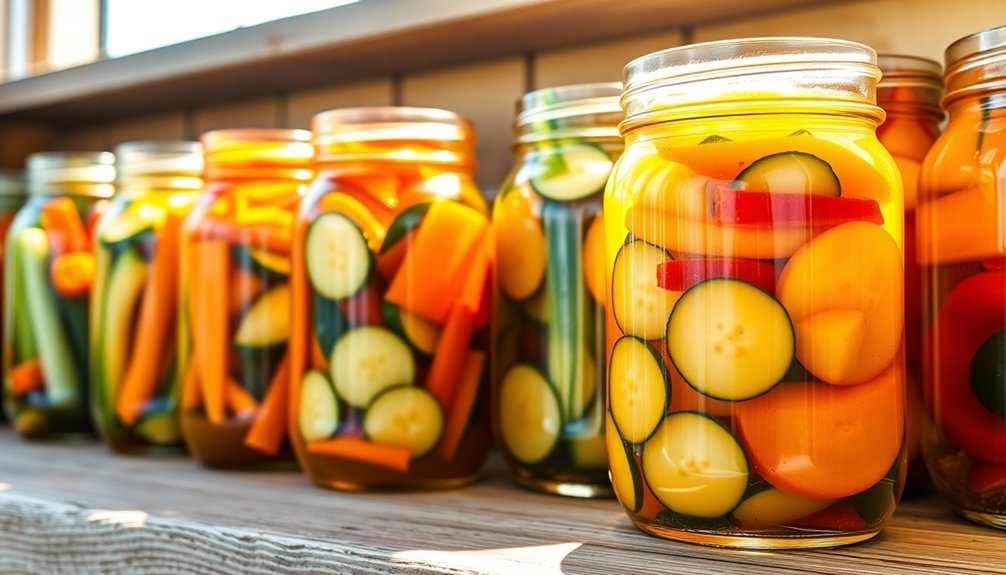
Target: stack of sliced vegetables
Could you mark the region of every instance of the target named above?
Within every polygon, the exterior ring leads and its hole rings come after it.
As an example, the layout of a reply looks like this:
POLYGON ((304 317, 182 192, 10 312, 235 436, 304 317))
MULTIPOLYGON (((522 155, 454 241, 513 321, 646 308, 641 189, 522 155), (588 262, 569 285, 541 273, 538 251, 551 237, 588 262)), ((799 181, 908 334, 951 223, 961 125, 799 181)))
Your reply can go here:
POLYGON ((6 309, 9 341, 8 360, 7 393, 19 432, 27 436, 90 432, 91 426, 87 411, 88 369, 88 298, 95 275, 95 259, 90 250, 91 243, 81 210, 90 208, 92 200, 74 200, 66 196, 34 198, 17 216, 8 235, 6 270, 7 278, 6 309))
POLYGON ((900 230, 889 222, 894 169, 866 163, 850 147, 802 131, 781 138, 735 142, 723 137, 707 138, 700 145, 668 149, 620 167, 614 196, 634 199, 622 208, 625 218, 620 237, 608 237, 609 253, 615 254, 611 277, 609 370, 608 447, 613 485, 620 500, 641 527, 716 534, 777 536, 873 533, 892 511, 900 482, 904 429, 902 338, 903 314, 900 230))
POLYGON ((483 341, 490 314, 490 225, 474 188, 458 195, 461 179, 447 172, 439 190, 431 185, 437 178, 417 180, 408 172, 391 179, 369 174, 335 176, 331 190, 318 198, 316 210, 297 224, 294 273, 295 323, 293 350, 295 444, 309 473, 318 483, 375 487, 474 476, 487 449, 486 426, 476 414, 487 360, 483 341))

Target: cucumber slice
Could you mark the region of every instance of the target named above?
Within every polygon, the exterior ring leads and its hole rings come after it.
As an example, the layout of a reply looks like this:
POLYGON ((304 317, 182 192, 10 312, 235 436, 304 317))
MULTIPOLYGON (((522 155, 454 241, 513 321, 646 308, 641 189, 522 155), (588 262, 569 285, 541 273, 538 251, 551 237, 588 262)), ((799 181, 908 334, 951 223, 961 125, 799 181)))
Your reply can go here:
POLYGON ((623 336, 613 345, 609 366, 609 406, 613 421, 622 440, 632 444, 642 444, 654 433, 664 416, 670 397, 666 370, 661 358, 655 350, 642 340, 631 336, 623 336))
POLYGON ((817 156, 796 151, 773 154, 759 159, 739 173, 735 179, 746 184, 745 189, 749 191, 824 195, 838 197, 841 193, 841 186, 837 176, 829 164, 817 156))
POLYGON ((419 226, 433 202, 424 202, 407 208, 397 215, 390 225, 379 250, 379 254, 385 254, 396 246, 396 244, 419 226))
POLYGON ((49 283, 48 265, 49 247, 48 236, 39 228, 31 227, 22 230, 15 236, 15 248, 19 253, 18 257, 25 286, 24 310, 20 313, 27 313, 33 332, 36 336, 39 354, 45 379, 46 395, 51 407, 76 407, 81 397, 80 375, 76 367, 67 332, 60 320, 54 294, 49 283))
POLYGON ((177 414, 173 409, 146 416, 137 423, 134 429, 138 436, 155 445, 171 445, 178 444, 181 440, 180 426, 177 414))
POLYGON ((609 464, 609 474, 613 489, 617 498, 624 507, 633 513, 637 513, 641 508, 643 500, 642 482, 637 464, 629 447, 622 441, 610 413, 606 419, 605 437, 609 464))
POLYGON ((166 216, 163 209, 157 206, 145 203, 132 203, 126 207, 118 214, 109 214, 105 217, 100 225, 99 233, 100 241, 104 246, 114 250, 118 247, 130 243, 136 242, 142 235, 152 233, 155 227, 160 225, 166 216))
POLYGON ((235 334, 233 343, 238 346, 244 346, 257 348, 283 344, 289 339, 290 331, 290 311, 291 292, 289 284, 283 284, 267 291, 257 298, 244 315, 235 334))
POLYGON ((810 515, 826 508, 833 504, 836 500, 810 498, 786 492, 773 487, 769 487, 744 499, 732 512, 733 517, 743 527, 749 529, 763 529, 776 527, 810 515))
POLYGON ((748 486, 749 468, 743 449, 732 433, 716 420, 695 412, 679 412, 667 416, 643 447, 642 460, 643 476, 653 495, 672 512, 694 517, 707 518, 720 517, 732 511, 740 502, 748 486))
POLYGON ((673 258, 664 250, 641 240, 636 240, 622 246, 616 256, 612 274, 612 299, 610 303, 617 323, 623 334, 636 336, 646 340, 660 339, 664 334, 668 318, 680 294, 660 288, 657 281, 657 270, 659 265, 673 258))
POLYGON ((607 448, 604 436, 600 434, 578 437, 572 437, 568 439, 570 454, 573 465, 576 469, 584 470, 599 469, 605 469, 608 465, 607 448))
POLYGON ((399 385, 385 390, 374 398, 365 411, 363 426, 366 437, 378 443, 406 447, 410 449, 413 458, 418 458, 429 452, 438 442, 443 430, 443 416, 440 404, 434 396, 424 389, 410 385, 399 385))
POLYGON ((729 138, 715 134, 713 134, 703 139, 699 144, 700 145, 712 144, 729 142, 734 141, 729 138))
POLYGON ((416 350, 426 355, 433 355, 442 333, 442 326, 430 321, 389 302, 383 302, 382 307, 383 315, 386 323, 391 329, 403 337, 416 350))
POLYGON ((795 337, 793 325, 784 307, 770 295, 751 284, 740 280, 717 278, 697 284, 684 293, 678 301, 667 324, 666 348, 675 367, 688 384, 706 396, 727 401, 747 400, 766 393, 783 380, 795 357, 795 337))
POLYGON ((308 275, 312 286, 318 293, 332 300, 341 300, 354 296, 366 283, 372 266, 371 257, 366 238, 358 227, 347 217, 339 213, 331 212, 320 215, 311 225, 307 234, 305 253, 308 275))
POLYGON ((392 332, 382 328, 371 326, 361 326, 348 331, 335 343, 330 360, 331 377, 339 397, 354 407, 364 408, 381 392, 390 387, 414 382, 416 370, 414 358, 407 344, 392 332))
POLYGON ((499 398, 500 435, 504 446, 514 458, 528 465, 539 463, 551 454, 557 445, 562 423, 562 418, 558 399, 552 386, 536 369, 526 364, 517 364, 506 373, 500 385, 499 398))
POLYGON ((288 276, 291 269, 291 259, 287 256, 263 249, 248 249, 248 253, 252 261, 258 266, 264 270, 282 276, 288 276))
POLYGON ((552 169, 545 170, 540 175, 531 178, 530 183, 539 194, 548 199, 562 202, 576 200, 603 191, 613 164, 611 157, 602 148, 586 143, 565 143, 553 152, 560 155, 564 169, 560 171, 552 169))
POLYGON ((336 433, 340 424, 340 410, 339 401, 331 384, 324 374, 316 370, 310 370, 305 373, 301 382, 298 423, 301 436, 305 442, 328 439, 336 433))
MULTIPOLYGON (((146 284, 148 265, 135 249, 129 249, 122 252, 114 261, 108 279, 104 282, 107 287, 105 293, 97 292, 94 297, 105 300, 99 320, 101 342, 97 347, 97 354, 94 360, 98 365, 95 372, 100 383, 98 389, 101 393, 102 411, 110 416, 116 412, 114 408, 119 386, 125 370, 126 358, 133 336, 133 319, 146 284)), ((107 430, 110 422, 105 422, 107 430)))

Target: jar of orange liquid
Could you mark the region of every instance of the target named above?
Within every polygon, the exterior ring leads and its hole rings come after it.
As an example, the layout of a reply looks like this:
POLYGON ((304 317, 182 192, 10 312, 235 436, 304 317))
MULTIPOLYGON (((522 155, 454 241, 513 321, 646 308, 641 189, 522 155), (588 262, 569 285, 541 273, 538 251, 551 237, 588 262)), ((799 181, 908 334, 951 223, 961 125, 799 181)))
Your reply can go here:
POLYGON ((515 149, 518 162, 496 199, 493 213, 496 253, 495 281, 497 298, 493 335, 493 407, 496 432, 510 471, 521 485, 544 491, 585 497, 611 494, 604 437, 604 303, 607 285, 603 268, 604 246, 601 204, 610 169, 623 148, 617 126, 623 115, 618 100, 622 90, 619 83, 567 85, 529 92, 518 102, 515 149))
POLYGON ((248 468, 290 467, 294 460, 287 436, 291 279, 291 232, 295 212, 312 173, 310 134, 303 130, 237 129, 208 132, 201 137, 205 162, 205 187, 193 207, 182 232, 182 260, 177 375, 182 378, 180 403, 182 432, 186 446, 201 463, 215 467, 248 468))
POLYGON ((292 434, 300 463, 316 484, 341 489, 450 487, 474 480, 489 449, 489 411, 483 384, 487 370, 487 342, 491 311, 491 236, 486 203, 473 181, 475 140, 472 124, 450 111, 423 108, 383 107, 332 110, 313 118, 316 176, 295 223, 293 241, 291 346, 292 434))
POLYGON ((872 538, 893 511, 903 483, 904 399, 902 260, 902 190, 896 166, 875 135, 885 113, 876 105, 875 88, 880 76, 874 51, 863 45, 839 40, 774 38, 718 42, 681 47, 644 56, 627 65, 622 129, 627 145, 609 181, 604 208, 607 271, 611 286, 608 303, 608 452, 614 491, 634 523, 645 532, 672 539, 719 546, 758 548, 825 547, 872 538))
POLYGON ((908 462, 906 494, 921 494, 929 485, 921 448, 921 421, 925 418, 922 402, 921 382, 922 358, 922 317, 919 274, 915 245, 915 209, 918 202, 917 188, 921 166, 929 149, 939 136, 943 113, 939 104, 943 92, 941 64, 930 60, 911 56, 881 54, 877 59, 883 75, 877 90, 877 101, 887 114, 886 119, 877 132, 880 141, 892 155, 901 173, 905 203, 905 275, 906 420, 906 447, 908 462))
POLYGON ((89 384, 89 298, 95 275, 95 259, 91 250, 91 233, 106 199, 112 195, 115 176, 114 156, 107 152, 43 152, 29 156, 27 168, 28 200, 10 223, 5 246, 4 368, 6 405, 18 432, 27 438, 89 436, 93 431, 88 402, 89 384))
POLYGON ((916 220, 923 309, 923 382, 924 400, 933 424, 923 438, 924 455, 931 477, 937 488, 967 519, 1006 528, 1006 224, 1003 220, 1006 165, 1006 26, 983 31, 963 38, 947 47, 945 80, 947 91, 942 103, 949 116, 947 127, 927 156, 921 174, 916 220))
POLYGON ((182 449, 179 424, 176 351, 180 236, 185 218, 202 185, 203 156, 198 142, 181 141, 123 143, 115 148, 117 167, 116 194, 97 226, 94 242, 97 272, 92 292, 90 365, 92 414, 99 432, 113 450, 125 453, 176 452, 182 449))

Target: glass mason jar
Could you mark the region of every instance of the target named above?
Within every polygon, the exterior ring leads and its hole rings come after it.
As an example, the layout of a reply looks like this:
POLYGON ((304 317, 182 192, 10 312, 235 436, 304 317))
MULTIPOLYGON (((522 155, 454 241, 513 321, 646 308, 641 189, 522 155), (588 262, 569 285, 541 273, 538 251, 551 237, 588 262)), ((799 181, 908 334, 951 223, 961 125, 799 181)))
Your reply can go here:
POLYGON ((473 181, 475 136, 470 122, 451 112, 427 108, 378 107, 332 110, 313 119, 316 177, 298 215, 293 236, 293 307, 291 341, 293 443, 303 468, 316 484, 339 489, 448 487, 469 482, 477 476, 490 445, 488 401, 482 392, 491 312, 490 232, 486 203, 473 181))
POLYGON ((921 174, 917 215, 918 258, 921 268, 924 338, 923 390, 925 403, 934 424, 923 437, 923 448, 930 475, 936 486, 967 519, 1006 528, 1006 238, 1006 226, 1002 217, 1006 204, 1001 196, 1006 190, 1006 26, 980 32, 957 41, 946 50, 946 95, 942 104, 950 116, 946 129, 927 156, 921 174))
POLYGON ((940 134, 940 125, 944 116, 940 106, 940 99, 943 93, 942 68, 938 62, 911 56, 881 54, 877 59, 883 75, 877 90, 877 102, 888 115, 877 131, 878 139, 891 154, 902 176, 905 210, 905 287, 906 411, 906 448, 908 464, 907 471, 906 494, 917 495, 925 492, 929 484, 921 447, 921 423, 925 418, 922 396, 922 321, 920 281, 915 245, 915 210, 918 198, 917 189, 920 170, 927 153, 940 134))
POLYGON ((615 83, 562 86, 529 92, 518 101, 515 150, 518 161, 495 201, 492 215, 496 249, 492 379, 495 431, 510 471, 519 483, 535 489, 575 496, 611 495, 604 438, 604 308, 605 292, 603 223, 600 216, 604 190, 611 167, 624 147, 617 126, 623 117, 619 101, 622 85, 615 83))
POLYGON ((177 365, 176 360, 179 253, 181 232, 186 215, 202 185, 203 158, 199 143, 186 141, 140 142, 121 143, 115 150, 117 169, 116 193, 97 227, 94 245, 97 271, 92 292, 90 349, 92 415, 100 433, 113 450, 125 453, 176 452, 182 449, 178 417, 177 365))
MULTIPOLYGON (((16 213, 24 204, 26 200, 26 194, 24 186, 23 173, 5 170, 0 170, 0 275, 4 271, 4 246, 2 240, 6 235, 16 213)), ((4 407, 4 394, 0 392, 0 422, 6 421, 4 407)), ((0 276, 0 301, 3 301, 3 290, 4 284, 2 274, 0 276)), ((6 350, 6 340, 0 332, 0 349, 6 350)))
POLYGON ((895 164, 875 135, 884 113, 875 103, 875 88, 880 75, 872 49, 846 41, 804 38, 776 38, 715 42, 667 50, 636 59, 627 66, 623 125, 626 147, 609 181, 604 204, 607 270, 612 284, 608 305, 608 450, 614 491, 639 529, 662 537, 712 545, 755 548, 820 547, 852 543, 873 537, 892 513, 903 482, 904 394, 901 183, 895 164))
POLYGON ((182 234, 181 306, 178 375, 183 378, 180 403, 182 433, 186 446, 202 464, 213 467, 240 468, 292 467, 295 461, 287 439, 289 376, 287 350, 290 331, 291 281, 291 232, 295 212, 312 174, 310 163, 313 152, 308 131, 272 129, 236 129, 207 132, 202 137, 205 165, 205 187, 190 212, 182 234))
POLYGON ((66 437, 93 433, 88 400, 89 388, 89 296, 95 276, 95 259, 91 250, 91 232, 98 218, 103 199, 112 196, 115 176, 114 156, 107 152, 44 152, 29 156, 27 164, 28 201, 15 217, 7 233, 5 262, 4 361, 6 403, 18 432, 25 437, 66 437))

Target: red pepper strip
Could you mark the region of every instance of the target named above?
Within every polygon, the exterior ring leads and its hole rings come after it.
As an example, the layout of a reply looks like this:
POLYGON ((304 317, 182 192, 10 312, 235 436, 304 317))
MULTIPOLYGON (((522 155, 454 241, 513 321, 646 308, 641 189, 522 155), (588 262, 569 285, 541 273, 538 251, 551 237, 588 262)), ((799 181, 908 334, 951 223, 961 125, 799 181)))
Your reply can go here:
POLYGON ((969 277, 956 286, 945 299, 933 323, 925 344, 924 357, 934 358, 935 377, 923 379, 924 398, 929 412, 945 435, 958 447, 979 458, 995 463, 1006 464, 1006 421, 985 407, 976 396, 970 383, 971 363, 978 349, 989 337, 1006 328, 1006 271, 988 271, 969 277))
POLYGON ((701 282, 713 278, 730 278, 746 281, 771 294, 775 292, 776 270, 774 265, 763 261, 748 259, 711 258, 707 259, 688 259, 672 260, 659 264, 657 270, 657 282, 660 287, 666 290, 678 292, 684 291, 701 282))
POLYGON ((853 221, 864 221, 882 225, 884 220, 877 202, 870 199, 847 198, 819 195, 739 191, 720 187, 713 191, 714 197, 713 207, 716 224, 764 227, 829 227, 853 221))
POLYGON ((867 524, 851 505, 845 502, 839 502, 813 514, 789 523, 787 525, 795 527, 854 532, 867 528, 867 524))
POLYGON ((968 475, 968 485, 970 490, 974 493, 983 493, 989 491, 1001 489, 1006 487, 1006 465, 1002 465, 978 460, 973 463, 968 475))

